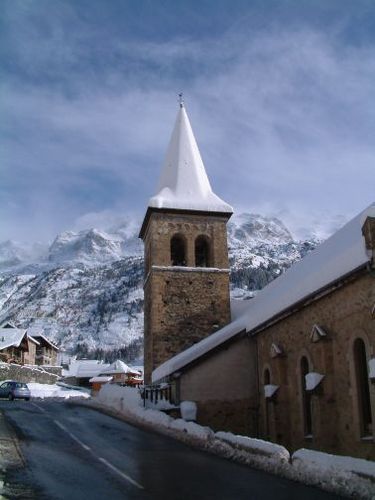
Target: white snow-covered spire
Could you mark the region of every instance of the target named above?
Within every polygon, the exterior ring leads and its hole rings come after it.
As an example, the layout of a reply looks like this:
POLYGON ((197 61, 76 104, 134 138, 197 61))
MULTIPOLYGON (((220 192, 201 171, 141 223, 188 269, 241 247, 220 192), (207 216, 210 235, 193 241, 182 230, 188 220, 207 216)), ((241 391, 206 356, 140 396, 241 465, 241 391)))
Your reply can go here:
POLYGON ((213 193, 185 108, 183 101, 180 95, 180 104, 174 128, 168 148, 163 169, 161 173, 156 195, 149 199, 149 207, 204 211, 212 212, 233 213, 233 208, 213 193))

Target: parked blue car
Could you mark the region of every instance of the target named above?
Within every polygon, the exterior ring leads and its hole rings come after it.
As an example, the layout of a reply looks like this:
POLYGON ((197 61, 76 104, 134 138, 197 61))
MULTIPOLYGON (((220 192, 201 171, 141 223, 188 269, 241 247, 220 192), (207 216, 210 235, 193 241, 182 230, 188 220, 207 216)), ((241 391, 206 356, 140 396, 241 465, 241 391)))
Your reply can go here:
POLYGON ((0 383, 0 398, 8 398, 9 400, 20 399, 25 399, 26 401, 30 400, 31 394, 29 389, 26 383, 9 380, 0 383))

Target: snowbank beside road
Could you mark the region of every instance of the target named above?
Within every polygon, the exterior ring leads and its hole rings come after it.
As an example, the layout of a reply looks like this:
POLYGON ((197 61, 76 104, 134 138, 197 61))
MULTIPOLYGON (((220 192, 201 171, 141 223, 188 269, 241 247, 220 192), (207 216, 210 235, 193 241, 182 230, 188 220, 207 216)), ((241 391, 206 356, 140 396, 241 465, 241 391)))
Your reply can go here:
POLYGON ((30 390, 32 398, 37 398, 41 399, 50 398, 61 398, 65 399, 74 398, 89 398, 90 394, 83 390, 77 390, 68 388, 53 384, 44 384, 32 382, 28 382, 28 386, 30 390))
POLYGON ((294 469, 300 476, 302 482, 307 473, 313 484, 319 485, 323 482, 331 482, 344 487, 347 492, 354 490, 355 498, 375 498, 375 462, 347 456, 339 456, 308 449, 299 449, 292 456, 292 465, 294 469))
POLYGON ((180 419, 174 419, 165 413, 151 409, 145 409, 138 389, 126 387, 120 387, 113 384, 106 384, 101 389, 95 401, 111 409, 117 410, 131 422, 137 424, 141 424, 187 443, 192 444, 216 454, 290 479, 317 486, 323 489, 353 498, 375 499, 375 463, 349 457, 340 457, 309 450, 297 450, 290 459, 289 451, 277 444, 245 436, 240 436, 227 432, 215 432, 207 427, 180 419))
POLYGON ((255 454, 261 455, 288 463, 290 460, 290 455, 287 449, 282 446, 270 442, 241 435, 235 435, 229 432, 223 432, 221 431, 216 433, 216 437, 233 445, 237 448, 245 450, 255 454))

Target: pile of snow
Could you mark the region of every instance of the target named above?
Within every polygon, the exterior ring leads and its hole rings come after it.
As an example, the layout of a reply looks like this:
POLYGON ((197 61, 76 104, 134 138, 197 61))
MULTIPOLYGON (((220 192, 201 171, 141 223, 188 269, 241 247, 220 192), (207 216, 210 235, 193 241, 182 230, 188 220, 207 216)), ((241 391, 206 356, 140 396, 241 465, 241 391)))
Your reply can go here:
MULTIPOLYGON (((165 413, 156 409, 144 408, 139 389, 128 387, 121 387, 114 384, 104 384, 95 399, 101 403, 118 410, 134 418, 139 422, 146 422, 158 428, 170 429, 174 435, 179 432, 184 435, 184 439, 187 436, 204 440, 215 437, 211 429, 199 425, 193 422, 188 422, 182 419, 174 419, 165 413)), ((172 404, 170 408, 175 408, 172 404)))
POLYGON ((354 498, 374 498, 375 470, 375 462, 346 456, 341 456, 333 455, 317 451, 305 449, 301 449, 292 454, 292 467, 299 475, 299 479, 304 481, 306 477, 309 483, 319 485, 327 483, 333 491, 336 485, 343 492, 354 498))
POLYGON ((145 422, 158 427, 168 427, 170 423, 173 419, 164 413, 160 411, 152 409, 147 409, 143 407, 143 401, 139 389, 131 387, 122 387, 115 384, 104 384, 95 399, 102 404, 115 409, 129 416, 139 422, 145 422))
POLYGON ((375 481, 375 462, 347 456, 339 456, 307 449, 301 449, 292 454, 292 464, 298 467, 304 466, 317 471, 324 471, 327 473, 333 474, 338 471, 347 474, 356 474, 363 477, 366 477, 375 481))
POLYGON ((181 413, 183 419, 187 421, 195 421, 197 417, 197 406, 195 402, 189 401, 182 401, 180 405, 181 413))
POLYGON ((142 407, 142 402, 139 390, 135 388, 129 387, 122 387, 115 384, 105 384, 100 390, 98 394, 97 399, 100 403, 113 407, 119 410, 123 410, 125 409, 130 410, 134 410, 142 407))
POLYGON ((271 442, 240 435, 235 435, 229 432, 224 432, 220 431, 215 434, 215 437, 231 444, 237 448, 245 450, 257 455, 262 455, 271 458, 280 460, 287 463, 290 461, 290 455, 288 450, 282 446, 271 442))
POLYGON ((170 427, 172 429, 184 432, 191 436, 204 440, 212 439, 214 437, 214 433, 209 427, 205 427, 195 423, 196 422, 187 421, 183 419, 176 419, 171 422, 170 427))
POLYGON ((37 398, 41 399, 50 398, 61 398, 65 399, 74 398, 88 398, 90 397, 89 393, 84 390, 72 389, 53 384, 45 384, 30 382, 27 384, 30 390, 32 398, 37 398))

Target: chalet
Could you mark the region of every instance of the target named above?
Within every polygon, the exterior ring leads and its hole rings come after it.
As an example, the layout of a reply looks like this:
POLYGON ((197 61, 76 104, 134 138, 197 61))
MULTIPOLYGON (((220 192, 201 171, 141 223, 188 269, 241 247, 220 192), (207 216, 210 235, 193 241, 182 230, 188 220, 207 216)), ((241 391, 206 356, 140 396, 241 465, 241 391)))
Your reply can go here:
POLYGON ((37 333, 32 333, 32 337, 37 343, 36 350, 35 361, 37 365, 44 365, 55 366, 57 363, 57 355, 59 348, 54 344, 40 332, 35 332, 37 333))
POLYGON ((4 362, 22 364, 29 361, 29 349, 33 342, 28 338, 27 330, 8 326, 0 329, 0 360, 4 362))
POLYGON ((230 307, 226 224, 233 210, 212 192, 185 109, 181 104, 156 195, 150 199, 140 235, 145 245, 145 381, 155 387, 169 385, 174 404, 186 400, 196 401, 198 409, 198 422, 214 428, 271 440, 291 449, 310 448, 375 460, 375 203, 367 208, 335 234, 240 307, 230 307))
POLYGON ((97 377, 102 373, 102 371, 109 367, 109 364, 105 364, 102 360, 90 360, 86 359, 80 360, 72 359, 68 367, 68 370, 63 370, 63 375, 66 381, 75 385, 78 385, 88 387, 90 386, 90 379, 97 377))
POLYGON ((103 370, 100 374, 102 376, 113 376, 113 383, 119 383, 127 385, 139 385, 143 382, 141 374, 139 371, 130 367, 120 360, 117 360, 108 367, 103 370))
POLYGON ((25 364, 31 365, 35 365, 36 363, 36 355, 37 349, 40 345, 40 343, 28 333, 27 337, 28 345, 28 350, 25 354, 24 359, 25 364))

